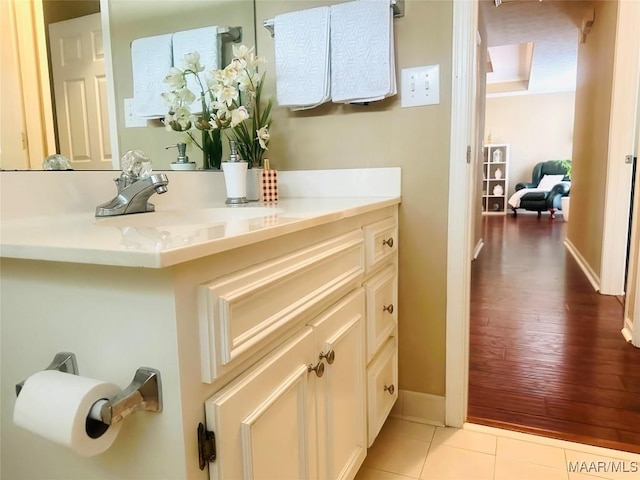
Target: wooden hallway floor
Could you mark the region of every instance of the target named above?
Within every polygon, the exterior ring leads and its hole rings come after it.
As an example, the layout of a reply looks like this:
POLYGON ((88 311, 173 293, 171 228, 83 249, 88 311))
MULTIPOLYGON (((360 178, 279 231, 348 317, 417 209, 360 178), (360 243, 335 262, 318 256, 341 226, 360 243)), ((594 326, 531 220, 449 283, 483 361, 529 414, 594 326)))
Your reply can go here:
POLYGON ((516 219, 510 214, 506 216, 484 216, 483 223, 484 246, 472 267, 468 421, 544 435, 599 446, 640 453, 640 350, 626 343, 621 334, 623 309, 617 297, 600 295, 593 288, 563 244, 567 225, 560 216, 552 221, 547 216, 519 215, 516 219))

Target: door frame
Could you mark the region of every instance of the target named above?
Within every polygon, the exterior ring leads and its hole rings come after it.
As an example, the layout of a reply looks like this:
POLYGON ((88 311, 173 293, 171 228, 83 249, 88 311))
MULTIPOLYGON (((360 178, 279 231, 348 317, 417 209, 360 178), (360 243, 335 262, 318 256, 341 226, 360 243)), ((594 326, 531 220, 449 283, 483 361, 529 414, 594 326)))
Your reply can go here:
POLYGON ((460 427, 466 420, 468 395, 469 345, 470 275, 472 252, 469 247, 472 234, 474 188, 475 138, 474 128, 476 112, 475 65, 478 19, 478 0, 463 1, 453 1, 452 76, 452 93, 448 223, 447 270, 445 410, 445 425, 460 427))
POLYGON ((640 23, 640 3, 620 1, 618 5, 611 100, 607 170, 604 210, 604 216, 600 273, 600 293, 607 295, 624 295, 625 284, 626 254, 629 238, 629 218, 631 211, 631 195, 632 165, 625 162, 625 157, 634 151, 635 126, 637 111, 637 101, 629 101, 638 98, 638 80, 640 73, 640 31, 637 27, 640 23))

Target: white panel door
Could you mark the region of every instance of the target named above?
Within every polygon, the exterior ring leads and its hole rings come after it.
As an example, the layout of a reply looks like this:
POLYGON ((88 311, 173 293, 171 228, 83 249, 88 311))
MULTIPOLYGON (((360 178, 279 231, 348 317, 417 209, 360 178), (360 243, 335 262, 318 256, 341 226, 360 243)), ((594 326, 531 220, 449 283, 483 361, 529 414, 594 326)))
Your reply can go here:
POLYGON ((73 169, 112 169, 112 161, 107 102, 107 90, 100 13, 60 22, 49 25, 52 70, 54 85, 55 108, 60 146, 60 153, 69 158, 73 169))
POLYGON ((318 462, 319 478, 328 480, 353 478, 364 460, 366 453, 366 382, 364 315, 365 307, 363 289, 358 289, 330 309, 311 324, 314 329, 318 358, 326 362, 324 376, 318 379, 317 397, 318 447, 318 462))
POLYGON ((312 329, 307 328, 240 378, 205 402, 207 429, 216 432, 217 458, 210 466, 210 478, 215 480, 232 479, 304 479, 317 478, 315 408, 315 391, 317 378, 314 372, 308 372, 308 365, 314 363, 314 338, 312 329))

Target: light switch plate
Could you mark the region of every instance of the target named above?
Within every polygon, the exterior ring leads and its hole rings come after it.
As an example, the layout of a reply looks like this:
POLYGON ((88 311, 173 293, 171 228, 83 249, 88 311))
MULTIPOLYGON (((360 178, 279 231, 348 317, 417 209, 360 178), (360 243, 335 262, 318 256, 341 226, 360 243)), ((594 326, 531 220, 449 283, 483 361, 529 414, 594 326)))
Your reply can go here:
POLYGON ((401 69, 401 107, 411 107, 435 104, 439 104, 439 64, 401 69))
POLYGON ((147 127, 147 120, 144 118, 138 117, 134 115, 133 102, 133 98, 125 98, 124 101, 125 125, 126 128, 139 127, 147 127))

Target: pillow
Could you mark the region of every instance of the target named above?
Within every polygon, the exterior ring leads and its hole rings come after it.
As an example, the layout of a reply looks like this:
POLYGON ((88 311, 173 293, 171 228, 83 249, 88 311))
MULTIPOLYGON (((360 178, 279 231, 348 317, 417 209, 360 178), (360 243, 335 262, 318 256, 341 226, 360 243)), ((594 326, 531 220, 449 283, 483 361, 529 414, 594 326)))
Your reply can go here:
POLYGON ((544 175, 540 181, 537 188, 545 191, 549 191, 557 184, 562 182, 565 176, 561 174, 559 175, 544 175))

